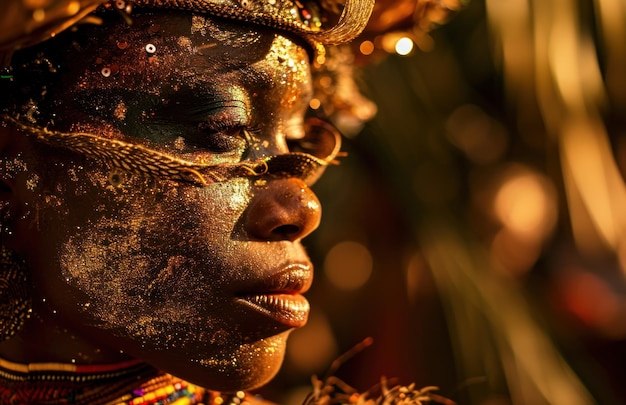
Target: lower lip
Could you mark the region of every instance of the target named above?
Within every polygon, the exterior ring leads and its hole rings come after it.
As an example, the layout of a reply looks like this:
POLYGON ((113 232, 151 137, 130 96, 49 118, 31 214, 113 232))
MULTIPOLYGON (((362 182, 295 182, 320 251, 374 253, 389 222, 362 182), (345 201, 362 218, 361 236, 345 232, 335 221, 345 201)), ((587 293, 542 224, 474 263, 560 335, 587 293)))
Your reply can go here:
POLYGON ((289 327, 296 328, 304 326, 308 318, 310 307, 308 302, 302 295, 296 294, 265 294, 261 295, 251 295, 238 298, 244 303, 255 310, 289 327))

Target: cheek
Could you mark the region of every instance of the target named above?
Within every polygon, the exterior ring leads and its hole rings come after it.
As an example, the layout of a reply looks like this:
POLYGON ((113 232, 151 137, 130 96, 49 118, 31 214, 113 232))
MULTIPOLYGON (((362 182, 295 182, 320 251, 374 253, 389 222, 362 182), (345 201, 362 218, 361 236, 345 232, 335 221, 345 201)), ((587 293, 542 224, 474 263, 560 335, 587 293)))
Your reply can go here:
MULTIPOLYGON (((51 304, 60 306, 59 313, 75 319, 77 323, 111 331, 118 337, 139 340, 144 344, 175 345, 184 346, 190 323, 204 324, 198 333, 206 335, 208 340, 214 339, 222 319, 223 298, 219 295, 237 275, 232 269, 235 255, 232 236, 237 234, 239 220, 249 201, 249 186, 247 181, 236 181, 200 188, 165 182, 135 180, 116 189, 112 187, 97 187, 77 198, 75 193, 65 195, 64 210, 55 210, 56 220, 48 220, 47 228, 58 236, 58 229, 65 229, 66 236, 55 238, 58 242, 51 244, 51 254, 56 254, 58 272, 48 270, 46 294, 51 304)), ((48 219, 55 214, 48 211, 45 215, 48 219)))

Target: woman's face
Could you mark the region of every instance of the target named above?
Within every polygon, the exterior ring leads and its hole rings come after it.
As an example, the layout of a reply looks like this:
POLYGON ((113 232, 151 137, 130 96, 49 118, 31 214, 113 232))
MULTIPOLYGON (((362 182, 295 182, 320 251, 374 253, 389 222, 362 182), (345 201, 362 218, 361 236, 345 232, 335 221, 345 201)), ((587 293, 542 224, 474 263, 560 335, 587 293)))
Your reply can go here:
MULTIPOLYGON (((303 180, 296 177, 239 177, 201 187, 168 179, 120 172, 97 160, 34 142, 33 148, 21 154, 11 166, 16 178, 21 178, 26 226, 32 234, 28 250, 36 296, 71 330, 96 342, 145 360, 156 367, 209 388, 221 390, 248 389, 262 384, 274 375, 282 362, 286 337, 292 328, 305 325, 309 305, 301 295, 312 282, 312 267, 299 240, 317 227, 320 217, 320 204, 303 180)), ((114 31, 96 27, 91 40, 73 41, 65 63, 54 70, 61 84, 47 88, 53 126, 63 131, 84 132, 145 146, 156 151, 195 162, 229 164, 287 152, 286 140, 303 136, 304 116, 312 88, 306 50, 287 38, 266 30, 245 28, 214 19, 177 15, 135 15, 132 26, 118 26, 114 31)))

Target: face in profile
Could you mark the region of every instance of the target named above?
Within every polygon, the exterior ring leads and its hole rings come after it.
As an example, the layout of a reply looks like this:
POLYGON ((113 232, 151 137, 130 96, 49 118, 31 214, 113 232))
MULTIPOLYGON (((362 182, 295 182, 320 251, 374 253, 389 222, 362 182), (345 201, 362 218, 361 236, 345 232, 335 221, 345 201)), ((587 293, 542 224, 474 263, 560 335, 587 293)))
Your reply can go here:
POLYGON ((44 47, 37 65, 50 62, 44 98, 21 108, 21 119, 44 123, 50 130, 95 135, 94 153, 81 154, 62 145, 46 144, 8 127, 17 144, 3 162, 17 202, 14 245, 28 261, 34 287, 35 313, 52 317, 70 336, 93 343, 102 353, 128 354, 187 380, 217 390, 249 389, 264 383, 276 373, 282 361, 288 331, 306 324, 308 304, 302 295, 312 282, 312 266, 300 242, 320 221, 320 205, 304 178, 287 170, 276 176, 269 174, 203 176, 206 186, 167 175, 167 169, 156 167, 160 158, 224 167, 288 153, 290 141, 306 137, 305 114, 312 91, 308 53, 298 41, 263 29, 187 14, 134 15, 134 24, 84 28, 79 37, 50 46, 57 59, 48 58, 44 47), (120 145, 135 145, 154 159, 142 164, 147 174, 112 167, 110 162, 124 159, 120 145))

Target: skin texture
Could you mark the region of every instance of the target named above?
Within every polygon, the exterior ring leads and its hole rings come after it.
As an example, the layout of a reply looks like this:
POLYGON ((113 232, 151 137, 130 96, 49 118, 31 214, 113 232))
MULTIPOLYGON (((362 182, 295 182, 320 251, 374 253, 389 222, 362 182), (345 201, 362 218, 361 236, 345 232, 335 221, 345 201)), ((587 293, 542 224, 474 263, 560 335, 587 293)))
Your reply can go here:
MULTIPOLYGON (((28 262, 33 285, 34 313, 19 336, 0 344, 0 357, 22 362, 111 362, 133 357, 206 388, 228 391, 258 387, 274 376, 282 362, 287 334, 305 323, 309 306, 300 294, 310 286, 313 268, 299 240, 316 228, 320 219, 320 203, 302 179, 287 176, 236 178, 202 187, 169 180, 125 173, 98 161, 41 143, 9 126, 0 128, 3 179, 3 204, 12 214, 11 231, 1 242, 18 251, 28 262), (272 295, 278 304, 258 307, 251 295, 272 295)), ((88 28, 41 53, 54 67, 51 82, 46 79, 45 96, 20 109, 21 117, 61 131, 83 131, 140 145, 194 162, 234 163, 288 152, 286 139, 303 137, 303 121, 312 89, 307 52, 298 42, 270 31, 188 14, 137 14, 131 27, 120 23, 88 28)))

